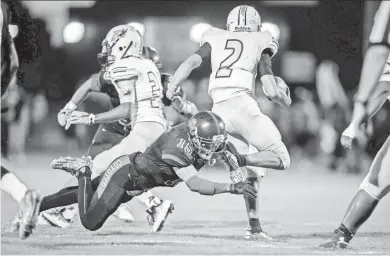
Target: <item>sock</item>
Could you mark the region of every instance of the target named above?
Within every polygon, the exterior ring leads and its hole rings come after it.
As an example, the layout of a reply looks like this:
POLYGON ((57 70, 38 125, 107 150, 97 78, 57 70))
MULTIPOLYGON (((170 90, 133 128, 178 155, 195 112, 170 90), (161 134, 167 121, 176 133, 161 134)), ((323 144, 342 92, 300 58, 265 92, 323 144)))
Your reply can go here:
POLYGON ((137 199, 144 203, 147 207, 148 208, 159 205, 161 202, 161 200, 157 197, 149 190, 138 196, 137 195, 137 199))
POLYGON ((353 232, 349 229, 343 224, 341 224, 337 230, 336 229, 335 233, 340 234, 341 232, 342 238, 343 236, 345 242, 348 243, 349 243, 352 238, 353 238, 354 234, 354 232, 353 232))
POLYGON ((50 209, 63 206, 67 206, 78 202, 78 186, 72 186, 74 187, 69 187, 65 188, 54 194, 47 196, 44 197, 41 204, 40 212, 50 209))
POLYGON ((27 188, 14 174, 9 172, 3 167, 1 167, 2 171, 2 174, 0 184, 0 188, 4 191, 11 195, 15 201, 16 200, 19 204, 21 200, 22 200, 26 193, 28 189, 27 188), (3 168, 4 168, 5 172, 3 172, 3 168))
POLYGON ((262 230, 260 223, 258 218, 249 218, 249 225, 251 229, 252 232, 255 233, 260 233, 262 230))
POLYGON ((350 230, 355 234, 360 227, 371 215, 377 205, 379 201, 371 196, 363 190, 359 190, 351 202, 343 219, 342 223, 346 228, 350 230))
MULTIPOLYGON (((259 218, 259 199, 257 198, 252 198, 248 196, 244 195, 244 199, 246 204, 247 211, 247 215, 249 219, 252 218, 259 218)), ((259 184, 260 182, 257 177, 248 177, 247 179, 254 188, 258 191, 259 191, 259 184)))

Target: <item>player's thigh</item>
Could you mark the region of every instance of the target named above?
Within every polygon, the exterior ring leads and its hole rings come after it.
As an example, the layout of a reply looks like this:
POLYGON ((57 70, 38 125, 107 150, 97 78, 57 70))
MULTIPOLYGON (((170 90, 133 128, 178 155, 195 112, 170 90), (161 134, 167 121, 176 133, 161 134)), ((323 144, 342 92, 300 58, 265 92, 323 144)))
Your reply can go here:
POLYGON ((369 172, 363 181, 360 187, 362 189, 369 193, 369 194, 375 198, 380 199, 390 192, 390 136, 389 136, 375 157, 369 172))
POLYGON ((132 130, 129 136, 123 139, 121 143, 121 150, 126 154, 130 154, 138 151, 142 152, 162 135, 166 131, 165 127, 158 123, 154 122, 144 122, 140 123, 137 123, 132 130))

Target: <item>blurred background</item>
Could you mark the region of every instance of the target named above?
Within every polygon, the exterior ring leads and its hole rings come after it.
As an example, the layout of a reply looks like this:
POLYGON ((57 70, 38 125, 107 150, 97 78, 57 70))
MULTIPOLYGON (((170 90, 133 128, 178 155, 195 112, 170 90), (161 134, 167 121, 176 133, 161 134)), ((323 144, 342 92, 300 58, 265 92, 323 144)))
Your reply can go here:
MULTIPOLYGON (((187 56, 197 50, 202 33, 211 26, 224 29, 228 12, 237 5, 246 4, 253 6, 259 11, 263 21, 263 29, 269 30, 279 42, 280 49, 273 61, 274 73, 284 79, 290 87, 293 100, 291 108, 282 108, 268 101, 258 87, 256 96, 263 112, 269 115, 279 128, 292 156, 292 164, 308 158, 334 172, 366 173, 371 160, 383 142, 379 138, 372 144, 373 133, 377 138, 386 137, 389 120, 389 103, 385 105, 368 126, 367 133, 362 136, 355 151, 344 151, 339 142, 340 135, 348 124, 352 109, 351 99, 357 88, 363 56, 375 12, 380 2, 376 1, 201 1, 194 2, 187 1, 27 1, 7 0, 13 15, 11 30, 19 56, 20 66, 17 79, 18 88, 9 93, 6 104, 12 106, 9 112, 1 117, 2 129, 2 154, 15 163, 26 161, 27 153, 63 152, 86 151, 98 126, 77 125, 66 131, 57 124, 56 114, 70 99, 75 90, 92 74, 99 71, 96 55, 101 49, 101 43, 107 32, 116 25, 130 23, 145 36, 145 44, 156 48, 162 60, 164 72, 172 73, 187 56)), ((207 93, 210 64, 208 63, 196 69, 185 83, 184 89, 200 110, 211 109, 212 102, 207 93)), ((87 111, 97 113, 103 110, 95 102, 87 99, 82 107, 87 111)), ((184 121, 171 109, 167 109, 167 117, 175 124, 184 121)))

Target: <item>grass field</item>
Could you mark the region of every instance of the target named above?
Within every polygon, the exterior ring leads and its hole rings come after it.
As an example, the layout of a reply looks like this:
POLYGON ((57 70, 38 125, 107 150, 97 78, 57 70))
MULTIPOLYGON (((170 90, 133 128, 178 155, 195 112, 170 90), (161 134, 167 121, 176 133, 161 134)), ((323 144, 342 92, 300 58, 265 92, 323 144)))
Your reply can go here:
MULTIPOLYGON (((175 210, 166 222, 165 227, 160 233, 151 233, 145 218, 144 205, 134 199, 130 204, 136 219, 135 223, 125 224, 111 216, 103 227, 95 232, 86 231, 79 222, 67 229, 60 229, 47 226, 39 226, 32 237, 25 241, 20 240, 16 234, 9 232, 9 222, 14 216, 18 208, 17 204, 7 195, 2 192, 1 213, 2 228, 1 241, 1 254, 35 254, 39 255, 50 254, 96 255, 103 254, 216 254, 304 254, 308 255, 319 254, 377 254, 390 255, 390 197, 385 198, 377 208, 373 215, 353 240, 351 250, 340 250, 332 251, 315 248, 320 244, 329 240, 333 230, 338 226, 347 206, 363 177, 340 174, 331 174, 315 165, 296 162, 288 172, 271 172, 263 179, 260 192, 262 228, 277 239, 273 242, 253 241, 245 241, 243 237, 247 224, 245 206, 242 197, 234 195, 202 196, 189 191, 183 183, 174 188, 159 188, 154 191, 163 198, 168 198, 175 203, 175 210)), ((70 178, 69 174, 56 170, 51 170, 48 165, 53 156, 30 156, 24 166, 17 167, 15 172, 31 187, 40 189, 45 194, 57 191, 70 178)), ((214 180, 228 180, 227 174, 219 170, 208 170, 201 175, 214 180)))

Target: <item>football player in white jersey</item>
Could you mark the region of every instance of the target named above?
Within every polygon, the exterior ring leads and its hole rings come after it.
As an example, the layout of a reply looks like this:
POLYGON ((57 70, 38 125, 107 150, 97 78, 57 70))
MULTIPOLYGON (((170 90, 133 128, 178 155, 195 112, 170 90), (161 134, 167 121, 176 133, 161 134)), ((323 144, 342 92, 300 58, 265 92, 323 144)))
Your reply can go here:
MULTIPOLYGON (((362 124, 366 122, 378 111, 390 94, 390 1, 382 1, 376 13, 373 27, 369 39, 370 45, 365 54, 358 91, 355 97, 354 108, 351 122, 347 129, 343 132, 341 140, 342 145, 347 148, 351 148, 354 138, 356 138, 360 130, 362 124)), ((376 144, 383 143, 373 162, 369 171, 351 202, 342 220, 340 225, 334 232, 333 240, 329 242, 321 245, 319 247, 330 248, 340 248, 344 249, 349 248, 349 243, 363 223, 369 218, 381 199, 390 192, 390 137, 384 138, 379 137, 370 143, 376 144)))
MULTIPOLYGON (((212 74, 211 72, 208 92, 213 100, 212 111, 222 117, 229 133, 229 140, 240 154, 246 155, 237 159, 241 167, 245 166, 247 161, 256 163, 255 167, 247 167, 247 180, 258 190, 260 179, 265 173, 265 168, 284 170, 290 166, 290 158, 287 149, 282 141, 280 133, 270 118, 262 113, 254 97, 255 79, 259 72, 264 92, 269 100, 288 107, 291 103, 288 87, 281 78, 277 78, 273 76, 271 59, 278 50, 278 43, 268 31, 261 31, 261 18, 257 11, 251 6, 242 5, 234 8, 229 14, 227 19, 226 30, 212 28, 204 33, 199 50, 193 54, 182 63, 173 76, 167 94, 168 98, 173 96, 177 86, 188 77, 192 70, 200 66, 203 60, 211 56, 212 74)), ((250 228, 245 232, 245 239, 260 237, 271 240, 270 236, 263 232, 259 220, 259 201, 244 196, 246 202, 250 228)))

